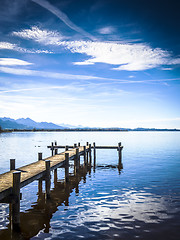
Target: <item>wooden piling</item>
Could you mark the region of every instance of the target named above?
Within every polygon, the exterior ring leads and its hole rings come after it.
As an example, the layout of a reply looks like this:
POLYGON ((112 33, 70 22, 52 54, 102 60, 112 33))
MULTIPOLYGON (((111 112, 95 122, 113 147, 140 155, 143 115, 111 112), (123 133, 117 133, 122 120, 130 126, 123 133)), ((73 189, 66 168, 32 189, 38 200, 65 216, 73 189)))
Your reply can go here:
POLYGON ((80 147, 80 142, 78 142, 78 147, 80 147))
POLYGON ((42 153, 40 151, 38 154, 38 161, 42 160, 42 153))
POLYGON ((20 183, 21 173, 20 171, 16 171, 14 172, 13 173, 13 185, 12 192, 16 199, 15 203, 12 204, 12 213, 11 215, 12 219, 11 221, 12 225, 12 229, 15 231, 19 231, 20 229, 20 183))
POLYGON ((49 199, 50 197, 50 188, 51 182, 50 177, 51 179, 50 170, 50 160, 45 160, 46 171, 45 182, 46 195, 46 199, 49 199))
POLYGON ((96 165, 96 145, 94 141, 93 145, 94 155, 94 169, 96 165))
MULTIPOLYGON (((86 154, 87 165, 89 161, 89 149, 87 149, 86 153, 87 155, 86 154)), ((88 147, 89 146, 89 142, 86 142, 86 146, 88 147)))
MULTIPOLYGON (((58 148, 55 148, 55 155, 59 154, 58 153, 58 148)), ((55 141, 55 146, 57 146, 57 141, 55 141)))
POLYGON ((74 142, 74 148, 78 147, 77 146, 76 142, 75 144, 74 142))
POLYGON ((55 149, 55 155, 59 154, 58 153, 58 149, 56 147, 55 149))
POLYGON ((84 154, 84 166, 87 166, 86 151, 86 146, 83 146, 84 154))
POLYGON ((69 153, 65 153, 65 183, 69 182, 69 153))
POLYGON ((65 147, 65 151, 69 151, 67 150, 69 149, 67 145, 65 147))
POLYGON ((119 166, 122 164, 122 153, 121 149, 122 151, 121 142, 119 142, 118 145, 118 150, 119 160, 119 164, 118 162, 119 166))
POLYGON ((52 141, 51 146, 52 157, 54 154, 54 143, 52 141))
POLYGON ((92 155, 91 148, 91 144, 89 144, 89 164, 91 167, 92 163, 92 155))
POLYGON ((54 171, 54 186, 56 186, 57 182, 57 167, 54 171))
POLYGON ((80 160, 79 153, 79 148, 76 148, 76 154, 75 158, 76 166, 76 172, 79 171, 80 160))
POLYGON ((15 170, 15 159, 10 159, 10 171, 13 170, 15 170))
POLYGON ((39 179, 38 182, 38 194, 42 194, 42 179, 39 179))

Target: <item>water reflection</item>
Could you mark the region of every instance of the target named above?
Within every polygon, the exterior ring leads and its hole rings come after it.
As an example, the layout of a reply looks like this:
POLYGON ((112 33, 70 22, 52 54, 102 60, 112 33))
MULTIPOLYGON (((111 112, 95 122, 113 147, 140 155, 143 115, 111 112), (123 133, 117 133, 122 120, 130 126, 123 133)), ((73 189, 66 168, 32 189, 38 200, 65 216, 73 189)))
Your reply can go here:
POLYGON ((6 229, 0 231, 0 239, 6 240, 11 239, 29 239, 34 236, 38 234, 39 231, 43 229, 44 233, 48 233, 50 228, 50 221, 54 213, 58 211, 58 207, 62 205, 69 206, 69 197, 74 188, 77 195, 79 192, 79 183, 82 178, 85 183, 86 181, 86 175, 90 168, 84 167, 80 167, 77 173, 69 175, 69 182, 67 183, 61 180, 58 180, 57 171, 54 172, 54 187, 51 191, 50 195, 50 199, 47 199, 43 190, 42 184, 42 180, 38 181, 38 194, 37 202, 31 205, 31 209, 25 211, 20 213, 20 233, 16 233, 11 231, 11 221, 8 225, 6 229))
MULTIPOLYGON (((12 232, 11 213, 11 203, 9 209, 9 223, 7 226, 7 228, 0 231, 0 239, 6 240, 11 239, 17 240, 22 239, 29 239, 37 235, 41 231, 48 234, 51 227, 50 222, 53 215, 57 210, 58 212, 58 207, 64 205, 69 207, 69 198, 74 189, 77 196, 79 195, 79 184, 82 179, 85 184, 87 175, 91 177, 92 170, 92 165, 90 164, 88 165, 81 165, 78 170, 74 169, 73 173, 70 173, 68 182, 58 178, 57 169, 55 170, 53 175, 54 179, 54 186, 50 192, 50 198, 47 199, 46 194, 43 190, 43 179, 38 179, 38 185, 37 202, 31 204, 31 208, 25 211, 20 213, 20 232, 12 232)), ((118 166, 112 165, 101 165, 93 166, 94 173, 96 169, 107 169, 116 168, 120 172, 122 168, 122 164, 118 166)))

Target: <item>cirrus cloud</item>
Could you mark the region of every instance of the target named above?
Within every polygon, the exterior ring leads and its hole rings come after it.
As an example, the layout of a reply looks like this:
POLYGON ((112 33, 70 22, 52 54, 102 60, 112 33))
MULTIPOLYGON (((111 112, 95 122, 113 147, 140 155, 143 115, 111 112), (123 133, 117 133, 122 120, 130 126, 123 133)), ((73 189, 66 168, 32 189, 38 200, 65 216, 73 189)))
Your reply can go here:
POLYGON ((14 44, 7 42, 0 42, 0 50, 2 49, 7 50, 11 50, 20 52, 25 53, 53 53, 53 52, 46 50, 38 50, 40 49, 36 50, 31 50, 24 48, 20 47, 16 44, 14 44))
POLYGON ((113 65, 115 65, 110 69, 115 70, 139 71, 161 67, 165 65, 169 66, 174 65, 180 64, 180 58, 173 58, 169 52, 160 48, 153 48, 145 43, 123 43, 111 42, 89 41, 69 41, 65 40, 65 37, 56 31, 42 30, 35 26, 30 29, 26 29, 22 31, 18 32, 13 32, 13 35, 23 38, 33 40, 41 44, 46 45, 51 45, 64 47, 67 50, 71 51, 71 53, 79 53, 84 54, 90 58, 86 60, 79 62, 74 62, 74 65, 92 65, 96 63, 103 63, 113 65))
POLYGON ((31 65, 34 64, 23 60, 12 58, 0 58, 0 65, 3 66, 24 66, 31 65))
POLYGON ((68 38, 64 36, 63 36, 58 32, 56 31, 42 30, 37 27, 38 26, 34 26, 30 29, 25 29, 21 31, 16 32, 12 32, 12 35, 20 37, 26 39, 30 39, 35 41, 44 45, 58 45, 58 41, 59 42, 63 40, 68 38))
POLYGON ((160 48, 152 48, 145 43, 133 44, 123 44, 111 42, 103 42, 81 41, 68 41, 60 43, 73 53, 81 53, 92 57, 82 62, 75 62, 74 65, 85 65, 99 63, 104 63, 113 65, 117 65, 111 69, 115 70, 139 71, 155 68, 164 65, 178 64, 180 59, 172 59, 170 53, 160 48))

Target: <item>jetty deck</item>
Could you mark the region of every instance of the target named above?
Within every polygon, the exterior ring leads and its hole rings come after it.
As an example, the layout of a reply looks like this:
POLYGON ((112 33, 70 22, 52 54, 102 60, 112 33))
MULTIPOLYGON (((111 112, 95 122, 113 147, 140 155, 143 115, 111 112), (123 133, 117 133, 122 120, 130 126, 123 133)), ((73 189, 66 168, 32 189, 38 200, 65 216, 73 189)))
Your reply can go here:
MULTIPOLYGON (((84 162, 83 165, 86 171, 88 167, 90 170, 92 166, 92 149, 93 151, 93 164, 94 170, 96 165, 96 149, 117 149, 119 158, 118 167, 122 168, 122 148, 121 143, 118 143, 118 146, 97 146, 94 142, 92 146, 87 141, 86 146, 80 146, 80 143, 76 144, 72 146, 58 146, 56 142, 51 144, 51 146, 46 146, 51 149, 52 156, 42 159, 42 153, 38 153, 38 161, 32 163, 17 169, 15 167, 15 159, 10 159, 10 171, 0 175, 0 203, 9 203, 11 207, 10 206, 11 222, 11 230, 14 231, 19 230, 20 218, 20 202, 21 198, 20 189, 25 186, 29 184, 35 180, 39 180, 39 187, 42 188, 42 181, 45 180, 45 199, 48 201, 51 197, 51 171, 55 170, 54 171, 54 177, 57 178, 57 168, 62 167, 65 169, 65 176, 64 180, 65 186, 70 183, 69 164, 69 160, 74 160, 74 176, 76 176, 81 169, 81 165, 80 158, 81 154, 84 158, 84 162), (58 148, 64 148, 66 150, 58 154, 58 148)), ((54 183, 56 182, 54 179, 54 183)))
MULTIPOLYGON (((5 173, 0 175, 0 200, 6 197, 10 194, 12 193, 13 181, 13 177, 12 179, 13 172, 17 171, 21 171, 20 188, 21 188, 27 185, 35 180, 37 180, 44 176, 46 172, 46 166, 45 161, 49 160, 50 162, 50 170, 53 170, 64 165, 65 163, 65 153, 69 153, 69 158, 70 160, 75 158, 76 154, 76 148, 72 148, 74 149, 69 150, 38 161, 11 171, 5 173)), ((84 153, 84 147, 78 147, 79 151, 79 155, 85 154, 84 153)), ((86 146, 86 151, 88 151, 89 147, 90 146, 86 146)))

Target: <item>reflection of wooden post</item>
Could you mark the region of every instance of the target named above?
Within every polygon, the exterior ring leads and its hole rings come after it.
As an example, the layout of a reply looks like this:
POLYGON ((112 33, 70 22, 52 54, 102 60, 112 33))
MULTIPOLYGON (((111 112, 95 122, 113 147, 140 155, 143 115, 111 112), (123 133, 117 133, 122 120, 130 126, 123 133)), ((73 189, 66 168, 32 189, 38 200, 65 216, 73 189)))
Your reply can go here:
POLYGON ((46 199, 49 199, 50 197, 50 187, 51 183, 50 176, 51 178, 50 173, 50 160, 46 160, 45 162, 46 166, 46 178, 45 182, 46 192, 46 199))
POLYGON ((15 159, 10 159, 10 171, 13 170, 15 170, 15 159))
POLYGON ((42 153, 40 151, 38 154, 38 161, 42 160, 42 153))
POLYGON ((21 173, 20 171, 16 171, 14 172, 13 173, 13 185, 12 192, 16 199, 15 203, 12 204, 12 216, 11 214, 12 220, 12 229, 16 231, 19 231, 20 229, 20 181, 21 173))
MULTIPOLYGON (((55 155, 58 154, 58 148, 55 148, 55 155)), ((55 141, 55 146, 57 146, 57 141, 55 141)))
POLYGON ((54 145, 52 141, 51 147, 52 157, 54 154, 54 145))
POLYGON ((65 153, 65 181, 66 183, 69 182, 69 153, 65 153))
POLYGON ((78 182, 75 188, 75 192, 77 196, 79 193, 79 187, 78 182))
POLYGON ((96 146, 94 141, 93 145, 94 153, 94 164, 93 165, 95 170, 96 164, 96 146))
POLYGON ((86 151, 86 146, 83 146, 84 156, 84 166, 87 166, 86 151))
POLYGON ((69 184, 66 184, 65 187, 65 201, 64 202, 65 206, 69 206, 69 191, 70 193, 69 187, 70 189, 69 184))

